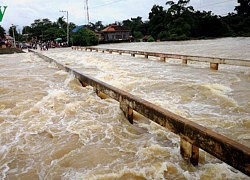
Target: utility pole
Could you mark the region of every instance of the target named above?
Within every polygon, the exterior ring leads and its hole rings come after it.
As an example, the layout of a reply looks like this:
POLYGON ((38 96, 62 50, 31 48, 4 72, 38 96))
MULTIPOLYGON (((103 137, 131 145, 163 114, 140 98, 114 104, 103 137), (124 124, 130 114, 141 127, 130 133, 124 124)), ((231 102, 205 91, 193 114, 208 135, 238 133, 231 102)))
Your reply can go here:
POLYGON ((85 0, 85 5, 84 6, 86 10, 86 15, 87 23, 89 26, 89 17, 88 4, 88 0, 85 0))
POLYGON ((67 47, 69 44, 69 29, 68 16, 68 11, 59 11, 62 12, 66 12, 67 14, 67 47))
POLYGON ((16 26, 12 24, 12 28, 14 41, 14 46, 16 49, 15 37, 14 30, 14 26, 16 29, 16 26))

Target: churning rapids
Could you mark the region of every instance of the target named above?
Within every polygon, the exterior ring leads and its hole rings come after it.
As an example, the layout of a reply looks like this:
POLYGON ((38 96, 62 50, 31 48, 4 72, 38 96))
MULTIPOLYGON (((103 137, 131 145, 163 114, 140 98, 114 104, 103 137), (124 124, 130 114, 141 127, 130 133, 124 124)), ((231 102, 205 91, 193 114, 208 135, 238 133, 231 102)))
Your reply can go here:
MULTIPOLYGON (((180 156, 179 137, 166 129, 159 126, 147 119, 137 115, 133 126, 127 121, 119 107, 119 103, 112 99, 100 99, 94 92, 92 87, 84 87, 70 74, 60 70, 53 64, 48 63, 31 53, 22 53, 24 54, 0 55, 0 144, 0 179, 13 180, 17 179, 24 180, 44 180, 57 179, 70 180, 74 179, 93 180, 159 180, 163 179, 172 180, 209 180, 213 179, 228 180, 250 179, 249 177, 201 150, 200 155, 199 165, 195 167, 180 156)), ((209 63, 188 62, 188 65, 183 65, 180 59, 168 59, 162 63, 159 58, 135 56, 83 51, 77 51, 70 48, 58 48, 45 51, 36 51, 93 77, 148 101, 177 114, 250 147, 250 67, 219 65, 219 71, 210 69, 209 63)), ((224 38, 222 39, 178 42, 132 43, 98 45, 101 47, 158 52, 243 59, 250 60, 250 38, 224 38)))

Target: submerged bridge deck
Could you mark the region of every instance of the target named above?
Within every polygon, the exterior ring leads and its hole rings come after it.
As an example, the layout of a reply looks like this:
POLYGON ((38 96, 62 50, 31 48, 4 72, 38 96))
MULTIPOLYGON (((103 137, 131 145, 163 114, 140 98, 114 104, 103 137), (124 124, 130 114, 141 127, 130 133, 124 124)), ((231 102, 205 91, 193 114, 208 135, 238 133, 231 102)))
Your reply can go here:
POLYGON ((174 133, 180 136, 180 152, 182 156, 190 160, 193 165, 198 165, 199 157, 199 150, 200 148, 238 170, 247 175, 250 176, 250 148, 239 143, 215 132, 209 129, 182 117, 175 114, 167 110, 153 104, 147 101, 137 97, 129 93, 112 86, 106 83, 84 74, 50 58, 33 51, 29 49, 29 52, 32 52, 42 58, 46 61, 51 63, 52 62, 56 64, 58 68, 70 73, 74 74, 77 79, 81 82, 84 87, 88 85, 92 86, 97 95, 101 96, 102 93, 109 97, 114 99, 120 103, 120 108, 124 113, 128 120, 133 124, 133 112, 135 111, 155 122, 160 125, 168 129, 174 133))
POLYGON ((149 56, 160 57, 161 62, 162 61, 166 61, 166 58, 181 59, 183 64, 187 64, 188 61, 209 62, 210 63, 210 67, 213 69, 218 70, 219 64, 235 65, 240 66, 245 66, 250 67, 250 60, 246 60, 234 59, 227 58, 207 57, 200 56, 182 55, 178 54, 160 53, 154 52, 138 51, 128 50, 112 49, 93 47, 88 47, 72 46, 72 49, 77 50, 96 51, 96 52, 100 51, 104 53, 105 52, 113 53, 113 52, 121 54, 119 55, 126 54, 131 54, 131 56, 140 55, 144 55, 147 59, 149 56))

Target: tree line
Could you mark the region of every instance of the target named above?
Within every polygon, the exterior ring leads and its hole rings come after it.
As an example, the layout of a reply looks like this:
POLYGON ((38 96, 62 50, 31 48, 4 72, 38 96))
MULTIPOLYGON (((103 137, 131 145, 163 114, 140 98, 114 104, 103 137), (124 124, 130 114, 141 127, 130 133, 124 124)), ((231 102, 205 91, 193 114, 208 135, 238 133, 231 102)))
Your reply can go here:
POLYGON ((183 40, 195 38, 210 38, 225 37, 246 36, 250 37, 250 0, 241 0, 242 3, 238 6, 235 7, 236 13, 230 13, 226 16, 221 16, 215 15, 210 11, 196 11, 192 6, 188 6, 190 0, 180 0, 176 3, 172 1, 167 1, 166 4, 169 7, 165 10, 163 6, 155 5, 153 6, 149 15, 149 22, 143 22, 141 17, 133 18, 124 21, 121 23, 131 29, 132 36, 139 39, 146 35, 151 35, 155 39, 164 41, 167 40, 183 40))
MULTIPOLYGON (((169 40, 182 40, 195 39, 212 38, 223 37, 250 36, 250 0, 239 0, 240 4, 234 8, 237 13, 229 13, 225 16, 214 15, 211 11, 202 11, 196 10, 191 6, 188 5, 191 0, 180 0, 176 3, 173 1, 167 1, 166 4, 167 8, 165 10, 163 6, 153 5, 150 13, 149 11, 148 21, 143 21, 141 16, 113 23, 111 24, 117 24, 125 26, 129 28, 131 34, 135 40, 138 40, 149 34, 154 40, 168 41, 169 40)), ((14 30, 15 40, 24 41, 30 41, 34 38, 44 41, 58 38, 62 38, 66 42, 67 32, 67 23, 62 15, 56 22, 53 22, 48 19, 37 19, 29 26, 25 26, 21 32, 17 32, 16 28, 10 27, 9 32, 11 36, 14 30)), ((70 43, 75 43, 83 45, 87 43, 90 45, 98 43, 91 29, 99 31, 110 25, 103 25, 101 21, 87 25, 88 29, 82 29, 72 34, 72 30, 77 26, 71 22, 69 24, 70 39, 70 43), (85 37, 86 35, 90 36, 89 38, 85 37)), ((3 37, 6 31, 0 26, 0 36, 3 37)))

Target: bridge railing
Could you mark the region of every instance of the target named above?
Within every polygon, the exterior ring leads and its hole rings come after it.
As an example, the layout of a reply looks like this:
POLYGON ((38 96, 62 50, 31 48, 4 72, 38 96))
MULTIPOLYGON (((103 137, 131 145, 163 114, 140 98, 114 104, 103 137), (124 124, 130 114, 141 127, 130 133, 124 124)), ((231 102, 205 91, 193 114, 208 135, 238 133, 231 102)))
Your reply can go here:
POLYGON ((187 64, 188 61, 209 62, 210 64, 210 68, 217 70, 218 70, 219 66, 219 64, 224 64, 242 66, 246 66, 250 67, 250 60, 246 60, 234 59, 226 58, 210 57, 198 56, 184 55, 176 54, 162 53, 152 52, 140 51, 126 50, 112 49, 93 47, 88 47, 72 46, 72 49, 76 50, 80 50, 99 51, 105 52, 105 51, 110 53, 115 52, 120 54, 120 55, 124 53, 125 54, 131 54, 131 56, 140 55, 144 55, 147 59, 149 56, 160 57, 161 62, 162 61, 166 61, 166 57, 167 58, 181 59, 183 64, 187 64))
POLYGON ((186 158, 188 158, 193 165, 197 165, 199 160, 199 150, 200 148, 217 158, 237 169, 250 177, 250 148, 239 143, 215 132, 194 122, 193 122, 149 102, 133 95, 87 75, 82 74, 82 73, 52 59, 31 50, 29 51, 34 53, 48 62, 52 62, 56 64, 58 68, 73 74, 82 84, 84 86, 91 85, 96 92, 98 96, 102 93, 114 99, 120 103, 120 107, 129 121, 133 124, 133 110, 139 113, 160 125, 168 129, 174 133, 180 136, 180 153, 186 158))

